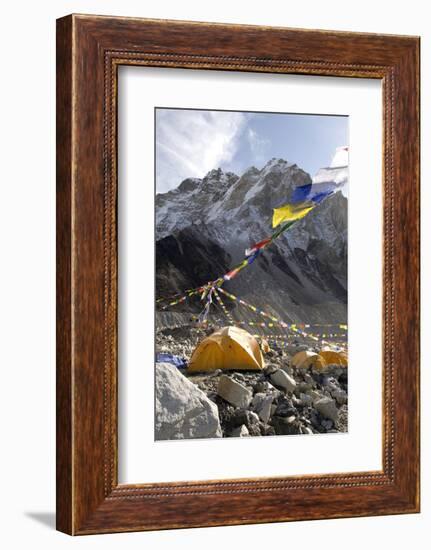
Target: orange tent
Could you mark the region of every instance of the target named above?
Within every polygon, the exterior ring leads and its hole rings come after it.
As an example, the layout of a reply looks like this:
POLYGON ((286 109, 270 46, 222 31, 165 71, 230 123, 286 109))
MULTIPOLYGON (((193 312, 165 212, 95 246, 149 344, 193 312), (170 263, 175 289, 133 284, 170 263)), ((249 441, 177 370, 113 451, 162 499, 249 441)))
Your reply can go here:
POLYGON ((320 351, 319 355, 323 358, 323 359, 327 365, 331 365, 348 366, 348 360, 346 352, 333 350, 329 348, 325 348, 320 351))
POLYGON ((215 332, 201 341, 192 354, 187 371, 188 372, 204 372, 218 369, 235 370, 260 370, 264 368, 264 361, 260 347, 256 339, 246 331, 238 327, 230 326, 221 329, 215 332))
POLYGON ((296 368, 307 368, 312 366, 318 369, 323 369, 325 366, 325 361, 321 357, 321 356, 316 353, 309 351, 302 351, 295 354, 292 359, 292 366, 296 368))

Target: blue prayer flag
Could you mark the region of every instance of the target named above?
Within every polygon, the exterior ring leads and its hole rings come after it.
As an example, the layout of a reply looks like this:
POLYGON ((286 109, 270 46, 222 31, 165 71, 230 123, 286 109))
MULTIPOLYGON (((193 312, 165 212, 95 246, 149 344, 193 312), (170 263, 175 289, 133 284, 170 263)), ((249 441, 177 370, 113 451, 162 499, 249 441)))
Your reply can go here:
POLYGON ((292 194, 290 201, 293 204, 302 202, 306 200, 307 199, 312 187, 312 184, 306 184, 308 185, 299 186, 295 188, 292 194))

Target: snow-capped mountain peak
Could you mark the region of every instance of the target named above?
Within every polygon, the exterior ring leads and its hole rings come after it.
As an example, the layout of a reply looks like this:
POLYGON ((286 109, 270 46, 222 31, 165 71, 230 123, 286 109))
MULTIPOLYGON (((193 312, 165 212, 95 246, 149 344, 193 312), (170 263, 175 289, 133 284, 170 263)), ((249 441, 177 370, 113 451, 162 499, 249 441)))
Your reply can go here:
MULTIPOLYGON (((273 209, 288 201, 296 186, 334 181, 342 187, 347 182, 348 166, 336 166, 344 159, 337 149, 332 166, 320 170, 313 179, 298 166, 283 159, 270 159, 261 170, 251 166, 241 176, 218 169, 211 170, 204 178, 189 178, 183 181, 176 190, 156 196, 156 235, 160 261, 163 265, 163 284, 175 292, 205 283, 204 277, 220 276, 224 265, 227 271, 244 257, 244 249, 272 234, 271 222, 273 209), (212 261, 214 266, 214 273, 209 269, 212 261), (200 275, 203 265, 209 266, 200 275)), ((257 305, 268 308, 285 318, 288 310, 292 318, 306 322, 311 320, 337 318, 341 323, 346 315, 347 278, 347 199, 340 193, 335 193, 273 243, 257 261, 228 284, 231 291, 257 305)))

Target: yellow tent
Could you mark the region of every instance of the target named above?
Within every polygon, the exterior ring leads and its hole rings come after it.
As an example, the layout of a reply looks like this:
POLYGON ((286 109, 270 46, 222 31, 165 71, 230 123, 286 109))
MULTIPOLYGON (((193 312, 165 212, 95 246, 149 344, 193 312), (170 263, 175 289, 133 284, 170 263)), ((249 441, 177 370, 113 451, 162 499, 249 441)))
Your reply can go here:
POLYGON ((342 351, 336 351, 329 348, 323 348, 320 352, 320 356, 323 358, 327 365, 331 365, 348 366, 348 361, 347 354, 342 351))
POLYGON ((196 348, 191 357, 188 368, 188 372, 200 372, 221 369, 246 370, 259 370, 264 368, 264 363, 262 353, 258 343, 256 339, 246 331, 238 327, 228 326, 217 331, 204 339, 196 348))
POLYGON ((301 351, 294 355, 292 359, 292 366, 298 368, 307 368, 311 366, 322 370, 325 366, 325 362, 319 354, 309 351, 301 351))

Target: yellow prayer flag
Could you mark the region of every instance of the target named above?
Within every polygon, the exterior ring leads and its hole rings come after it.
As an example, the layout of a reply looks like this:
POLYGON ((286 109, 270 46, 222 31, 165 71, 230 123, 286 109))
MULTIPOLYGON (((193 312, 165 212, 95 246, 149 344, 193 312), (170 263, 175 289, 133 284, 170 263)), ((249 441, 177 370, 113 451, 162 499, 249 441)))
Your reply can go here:
POLYGON ((272 224, 273 228, 277 227, 280 223, 289 221, 298 220, 306 216, 309 211, 313 209, 315 205, 310 205, 310 203, 302 203, 296 205, 288 204, 274 209, 273 213, 273 217, 272 224))

